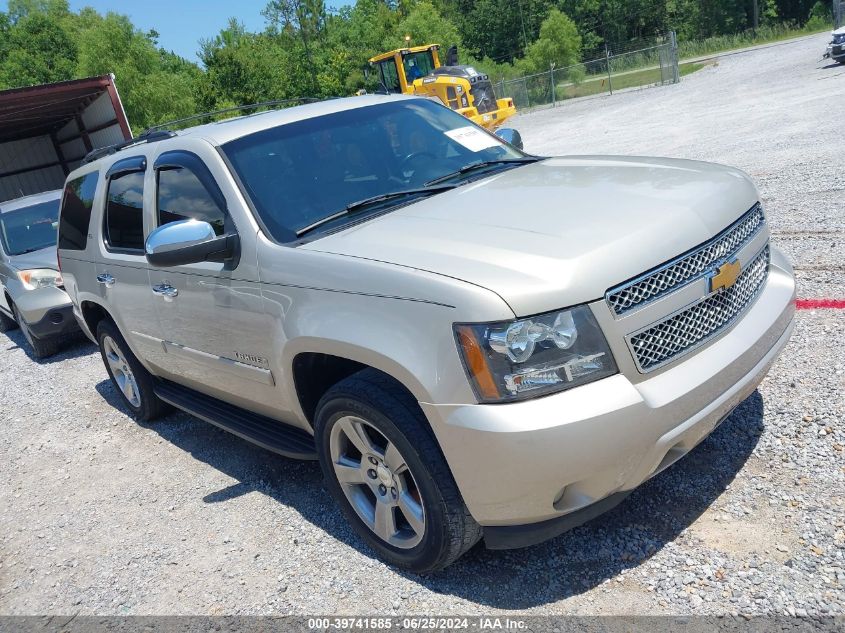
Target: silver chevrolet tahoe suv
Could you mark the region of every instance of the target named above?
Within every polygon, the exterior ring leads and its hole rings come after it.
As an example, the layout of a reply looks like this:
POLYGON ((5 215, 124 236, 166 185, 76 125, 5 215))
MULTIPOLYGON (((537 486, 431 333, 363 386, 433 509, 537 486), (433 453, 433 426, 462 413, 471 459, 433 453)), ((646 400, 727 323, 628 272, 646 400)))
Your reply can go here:
POLYGON ((790 263, 769 241, 769 230, 755 185, 738 169, 684 160, 590 156, 541 159, 524 153, 435 102, 413 97, 361 96, 260 113, 174 132, 159 130, 93 159, 69 175, 59 251, 65 284, 82 328, 99 346, 107 370, 128 409, 138 420, 153 420, 170 404, 284 456, 319 460, 329 490, 358 534, 387 562, 419 573, 445 567, 483 538, 489 549, 523 547, 552 537, 620 503, 627 493, 692 450, 758 385, 793 331, 795 283, 790 263))

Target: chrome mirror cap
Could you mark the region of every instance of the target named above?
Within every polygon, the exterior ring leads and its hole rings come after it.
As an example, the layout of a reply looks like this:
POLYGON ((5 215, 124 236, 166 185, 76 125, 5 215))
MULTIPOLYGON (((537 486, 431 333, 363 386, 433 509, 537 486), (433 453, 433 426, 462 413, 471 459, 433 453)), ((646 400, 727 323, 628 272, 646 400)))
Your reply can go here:
POLYGON ((145 244, 145 251, 148 256, 162 254, 205 243, 215 239, 216 235, 211 225, 204 221, 189 219, 166 224, 155 229, 147 238, 145 244))

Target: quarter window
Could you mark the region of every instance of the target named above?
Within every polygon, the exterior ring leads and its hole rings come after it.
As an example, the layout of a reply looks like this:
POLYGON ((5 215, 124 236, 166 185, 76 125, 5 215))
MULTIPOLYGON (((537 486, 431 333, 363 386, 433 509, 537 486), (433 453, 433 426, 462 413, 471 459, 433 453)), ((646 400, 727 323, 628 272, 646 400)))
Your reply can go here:
POLYGON ((216 234, 221 236, 224 232, 225 218, 225 212, 193 171, 184 167, 161 169, 158 173, 158 195, 157 210, 159 226, 180 220, 193 219, 208 222, 213 228, 216 234))
POLYGON ((107 200, 106 217, 106 239, 108 247, 113 249, 142 251, 144 244, 143 221, 143 194, 144 172, 134 171, 113 176, 110 181, 107 200))
POLYGON ((86 246, 90 220, 99 173, 94 172, 67 182, 63 195, 60 214, 58 248, 68 250, 85 250, 86 246))

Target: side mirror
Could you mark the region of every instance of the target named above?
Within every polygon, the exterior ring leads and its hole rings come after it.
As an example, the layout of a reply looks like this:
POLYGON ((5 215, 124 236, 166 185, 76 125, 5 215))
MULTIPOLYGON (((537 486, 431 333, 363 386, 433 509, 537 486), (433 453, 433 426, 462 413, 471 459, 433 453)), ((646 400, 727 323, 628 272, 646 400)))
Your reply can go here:
POLYGON ((154 230, 147 238, 145 245, 146 260, 153 266, 161 267, 182 265, 207 261, 220 262, 236 262, 239 255, 239 239, 237 233, 217 236, 209 223, 197 220, 184 220, 166 224, 154 230))
POLYGON ((495 135, 505 142, 520 150, 523 150, 523 142, 520 134, 516 129, 510 128, 500 128, 495 131, 495 135))

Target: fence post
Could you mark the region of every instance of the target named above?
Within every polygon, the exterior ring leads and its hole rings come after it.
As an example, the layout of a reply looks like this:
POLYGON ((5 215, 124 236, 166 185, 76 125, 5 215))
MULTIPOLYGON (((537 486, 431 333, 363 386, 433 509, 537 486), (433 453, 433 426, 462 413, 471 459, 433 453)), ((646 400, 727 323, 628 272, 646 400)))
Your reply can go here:
POLYGON ((605 43, 606 64, 607 70, 610 95, 613 95, 612 79, 610 57, 609 51, 606 41, 605 43))
POLYGON ((529 108, 531 107, 530 100, 530 96, 527 85, 527 77, 523 77, 523 86, 525 91, 526 97, 527 107, 529 108))
POLYGON ((676 31, 670 31, 671 53, 671 57, 673 76, 673 83, 677 84, 680 82, 679 59, 679 53, 678 49, 677 36, 676 31))
POLYGON ((550 66, 550 79, 552 95, 552 99, 553 107, 557 106, 556 105, 556 88, 554 78, 554 73, 555 63, 551 61, 550 66))

